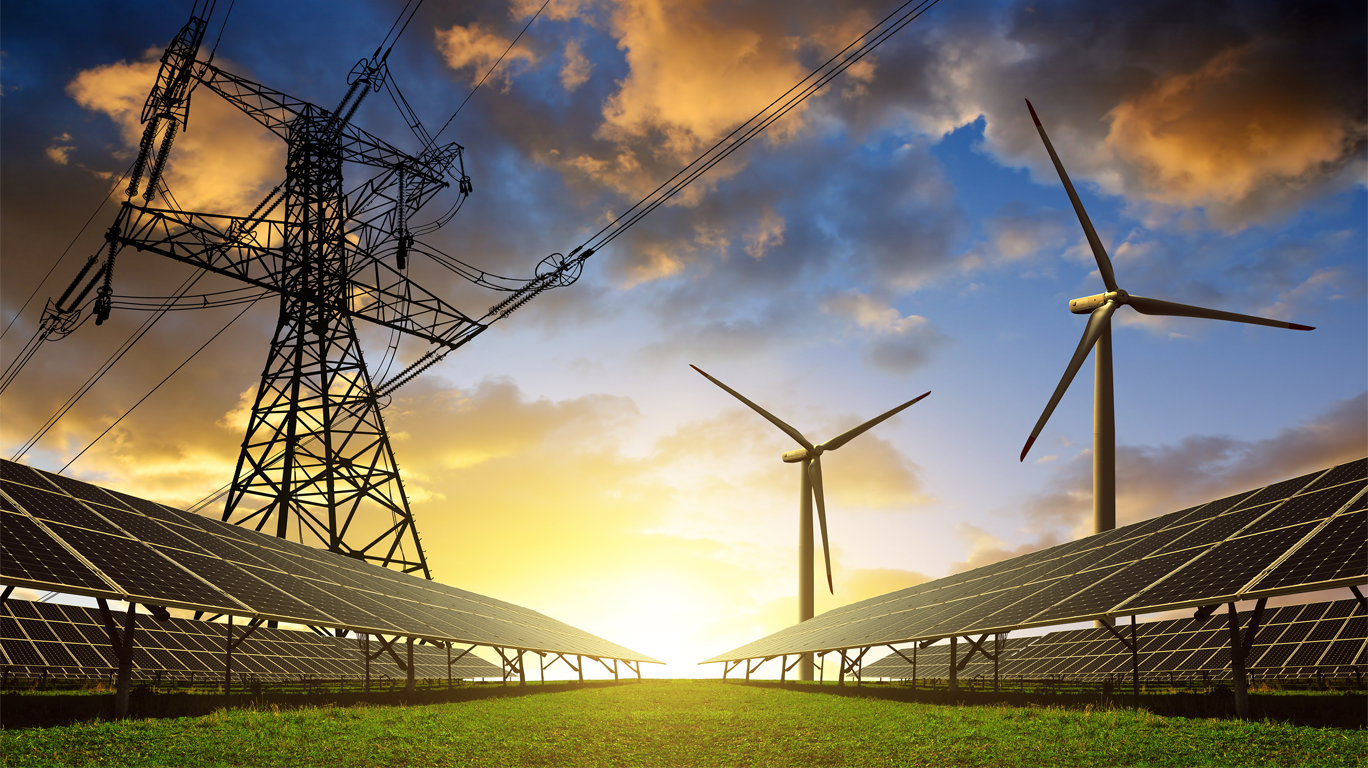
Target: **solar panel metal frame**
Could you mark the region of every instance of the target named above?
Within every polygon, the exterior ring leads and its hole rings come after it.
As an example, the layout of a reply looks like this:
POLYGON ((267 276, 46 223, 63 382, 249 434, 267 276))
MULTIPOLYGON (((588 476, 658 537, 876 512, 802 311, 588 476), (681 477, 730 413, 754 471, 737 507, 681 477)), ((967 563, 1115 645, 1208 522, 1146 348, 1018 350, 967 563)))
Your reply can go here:
POLYGON ((907 642, 958 635, 989 634, 1080 621, 1202 606, 1214 603, 1272 597, 1368 582, 1368 559, 1361 571, 1311 585, 1295 583, 1257 589, 1258 584, 1335 520, 1361 509, 1368 493, 1367 461, 1361 459, 1232 495, 1205 504, 966 572, 829 611, 815 618, 700 662, 704 664, 800 653, 823 653, 849 648, 907 642), (1143 598, 1158 585, 1175 578, 1210 552, 1247 534, 1248 530, 1290 500, 1350 484, 1358 487, 1347 502, 1311 521, 1295 521, 1274 531, 1310 523, 1304 534, 1250 578, 1230 589, 1157 604, 1143 598), (1107 569, 1107 576, 1119 576, 1134 564, 1168 551, 1191 553, 1181 564, 1104 610, 1065 617, 1050 614, 1053 608, 1096 586, 1098 573, 1085 580, 1077 578, 1090 568, 1107 569), (1185 549, 1169 549, 1182 539, 1158 538, 1165 545, 1152 554, 1143 551, 1144 532, 1157 533, 1192 525, 1191 534, 1211 522, 1231 528, 1220 539, 1185 549), (991 600, 1009 604, 975 621, 956 619, 973 614, 972 607, 991 600), (1023 617, 1020 607, 1029 600, 1048 595, 1049 603, 1023 617), (1115 565, 1104 565, 1115 553, 1131 549, 1137 559, 1115 565), (974 584, 1009 586, 975 593, 974 584), (1012 585, 1012 576, 1030 573, 1031 580, 1012 585), (954 602, 963 601, 965 606, 955 614, 954 602), (1013 592, 1021 592, 1021 600, 1010 600, 1013 592))
MULTIPOLYGON (((0 498, 17 511, 0 514, 23 516, 108 584, 106 588, 38 581, 0 569, 0 584, 197 611, 221 612, 255 621, 281 621, 339 628, 362 634, 410 636, 435 642, 449 642, 659 664, 657 660, 519 606, 422 579, 101 488, 67 477, 60 484, 47 473, 0 459, 0 498), (303 581, 350 604, 361 602, 375 621, 349 621, 326 615, 297 616, 253 607, 178 563, 174 556, 136 538, 108 518, 123 519, 124 515, 142 516, 138 525, 164 528, 186 542, 182 551, 260 570, 303 581), (72 536, 105 544, 96 535, 118 538, 126 547, 154 560, 180 583, 207 595, 217 591, 224 599, 211 602, 132 592, 64 538, 72 536), (102 531, 85 530, 35 516, 17 500, 16 495, 73 510, 72 519, 98 526, 102 531), (183 533, 178 528, 194 528, 223 540, 225 546, 209 549, 194 543, 199 534, 183 533)), ((60 516, 60 512, 44 508, 43 516, 60 516)))
MULTIPOLYGON (((1368 618, 1355 599, 1291 606, 1293 610, 1267 609, 1247 663, 1247 672, 1255 678, 1301 678, 1319 675, 1339 677, 1368 672, 1364 664, 1352 662, 1368 648, 1368 618), (1305 647, 1316 654, 1310 663, 1293 663, 1305 647), (1326 658, 1337 645, 1337 653, 1350 659, 1343 662, 1326 662, 1326 658), (1279 637, 1292 625, 1302 628, 1290 641, 1279 637), (1302 620, 1299 616, 1302 608, 1318 611, 1318 618, 1302 620)), ((1056 677, 1080 680, 1097 680, 1129 671, 1130 653, 1105 627, 1050 632, 1044 636, 1006 639, 998 673, 1004 678, 1042 679, 1056 677)), ((1141 680, 1226 679, 1231 673, 1226 615, 1213 615, 1203 622, 1184 618, 1137 624, 1141 680)), ((942 643, 918 650, 917 678, 946 678, 950 645, 942 643)), ((862 675, 904 680, 912 675, 912 666, 903 656, 893 653, 863 667, 862 675)), ((992 668, 991 660, 976 659, 960 675, 992 668)), ((1239 626, 1248 626, 1252 611, 1238 613, 1239 626)))
MULTIPOLYGON (((66 613, 46 613, 57 605, 7 599, 0 615, 8 628, 0 639, 12 641, 6 645, 17 649, 22 642, 31 649, 21 664, 0 653, 0 664, 27 673, 44 673, 53 678, 102 678, 114 673, 118 661, 109 653, 107 635, 99 642, 49 640, 71 632, 80 637, 77 627, 91 627, 104 636, 103 619, 96 609, 66 605, 66 613), (57 655, 59 662, 74 661, 97 654, 103 663, 56 663, 49 654, 57 655), (67 656, 58 656, 57 645, 67 656), (30 611, 40 611, 36 618, 30 611)), ((360 679, 366 677, 361 639, 325 637, 309 632, 261 627, 232 651, 233 666, 259 680, 360 679)), ((173 618, 142 625, 135 633, 135 643, 144 653, 136 654, 133 674, 136 679, 190 680, 197 679, 213 682, 224 674, 224 646, 228 625, 173 618), (180 650, 170 646, 172 638, 206 637, 214 650, 206 652, 198 642, 192 651, 179 639, 180 650), (207 629, 216 634, 206 636, 202 633, 207 629)), ((446 679, 447 649, 415 644, 414 655, 416 678, 446 679)), ((505 670, 477 656, 454 653, 460 660, 451 666, 452 679, 503 678, 505 670)), ((406 675, 386 653, 371 661, 370 677, 374 680, 402 680, 406 675)), ((126 613, 110 611, 116 625, 122 627, 126 613)))

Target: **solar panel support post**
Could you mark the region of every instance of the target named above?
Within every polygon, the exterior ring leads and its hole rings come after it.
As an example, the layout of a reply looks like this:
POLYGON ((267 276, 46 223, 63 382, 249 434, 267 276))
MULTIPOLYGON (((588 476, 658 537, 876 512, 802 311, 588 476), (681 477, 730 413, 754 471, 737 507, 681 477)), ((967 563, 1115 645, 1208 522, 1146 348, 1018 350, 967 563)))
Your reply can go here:
POLYGON ((135 641, 136 615, 136 603, 129 602, 126 614, 122 652, 119 658, 120 663, 116 687, 115 712, 115 719, 123 719, 127 717, 128 712, 135 641))
POLYGON ((1358 602, 1360 608, 1366 613, 1368 613, 1368 601, 1357 586, 1351 585, 1349 588, 1358 602))
POLYGON ((787 664, 787 655, 783 655, 781 662, 781 673, 780 682, 782 683, 786 682, 787 664))
POLYGON ((1245 666, 1248 655, 1252 647, 1266 603, 1266 598, 1259 598, 1249 623, 1242 636, 1239 618, 1235 602, 1228 603, 1228 624, 1230 633, 1232 682, 1237 717, 1241 719, 1249 719, 1248 679, 1245 666))
POLYGON ((258 623, 249 625, 240 637, 235 638, 233 632, 233 617, 228 614, 226 628, 225 657, 225 684, 224 691, 225 697, 231 695, 232 676, 232 651, 255 632, 262 624, 258 623))
POLYGON ((1002 634, 998 633, 994 635, 994 652, 993 656, 994 668, 994 692, 999 694, 1000 690, 999 662, 1001 654, 1001 648, 1002 634))
POLYGON ((1131 644, 1132 676, 1133 692, 1137 709, 1139 705, 1140 686, 1139 688, 1138 636, 1137 626, 1138 614, 1132 614, 1131 629, 1131 644))
POLYGON ((225 648, 225 672, 224 693, 225 697, 231 696, 231 689, 232 681, 231 677, 232 663, 232 651, 234 646, 232 628, 232 616, 227 616, 225 648))
POLYGON ((15 589, 14 586, 9 586, 4 589, 3 594, 0 594, 0 606, 3 606, 15 589))
POLYGON ((577 655, 577 663, 576 670, 578 675, 578 679, 581 684, 584 680, 583 673, 583 659, 582 655, 577 655))
POLYGON ((948 676, 948 689, 950 693, 958 693, 958 688, 957 669, 958 665, 957 660, 958 651, 957 647, 958 643, 958 636, 951 636, 950 641, 950 660, 948 676))
POLYGON ((415 692, 416 688, 413 650, 414 640, 411 636, 406 639, 406 650, 407 662, 405 666, 406 678, 406 683, 405 692, 411 694, 415 692))
POLYGON ((136 609, 136 604, 129 602, 125 619, 125 629, 121 640, 106 601, 102 598, 97 598, 97 603, 113 650, 119 663, 115 686, 114 719, 122 719, 127 716, 131 678, 136 609))

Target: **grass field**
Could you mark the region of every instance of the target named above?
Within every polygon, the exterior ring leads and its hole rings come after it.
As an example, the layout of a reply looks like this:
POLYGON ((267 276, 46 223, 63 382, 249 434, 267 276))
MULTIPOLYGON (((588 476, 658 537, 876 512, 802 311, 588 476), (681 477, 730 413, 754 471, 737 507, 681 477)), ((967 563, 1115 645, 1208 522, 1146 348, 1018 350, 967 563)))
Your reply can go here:
POLYGON ((721 766, 748 765, 1362 765, 1368 762, 1368 730, 1157 716, 1144 710, 1015 706, 955 706, 722 682, 666 680, 582 687, 546 687, 531 695, 491 695, 459 702, 402 706, 264 706, 216 710, 206 716, 78 723, 46 728, 5 728, 0 737, 4 765, 500 765, 636 765, 721 766))

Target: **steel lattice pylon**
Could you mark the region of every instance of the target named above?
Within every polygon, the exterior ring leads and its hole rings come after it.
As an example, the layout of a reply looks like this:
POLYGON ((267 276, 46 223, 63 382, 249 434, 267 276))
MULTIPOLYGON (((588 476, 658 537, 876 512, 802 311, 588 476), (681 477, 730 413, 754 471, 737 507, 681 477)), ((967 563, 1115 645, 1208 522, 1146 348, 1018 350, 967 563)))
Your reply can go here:
POLYGON ((336 308, 345 305, 350 282, 343 223, 342 156, 326 116, 302 115, 293 121, 284 196, 286 230, 279 318, 225 508, 224 520, 261 529, 274 519, 275 535, 315 541, 327 549, 430 575, 353 322, 336 308), (325 297, 325 301, 308 301, 305 296, 325 297), (253 501, 265 503, 253 510, 253 501))
MULTIPOLYGON (((100 284, 93 311, 98 326, 113 308, 112 277, 117 256, 125 246, 173 259, 280 296, 278 320, 221 518, 377 564, 432 578, 380 410, 395 390, 546 290, 574 284, 595 248, 579 248, 542 259, 532 279, 517 280, 486 273, 415 239, 447 224, 472 190, 458 143, 438 144, 388 79, 387 56, 407 24, 396 23, 370 58, 359 61, 348 76, 349 91, 332 111, 223 70, 197 58, 214 0, 197 0, 190 19, 168 46, 141 117, 145 126, 121 211, 105 236, 109 250, 101 266, 71 302, 67 301, 99 258, 93 255, 64 295, 44 309, 44 331, 60 339, 76 326, 85 297, 100 284), (188 127, 191 95, 199 85, 210 90, 287 142, 286 177, 245 217, 151 206, 159 191, 167 198, 161 178, 175 135, 188 127), (509 293, 478 319, 468 316, 408 278, 409 255, 421 255, 476 285, 509 293), (397 107, 424 148, 414 156, 351 124, 366 94, 390 86, 397 107), (392 333, 391 355, 400 336, 430 344, 429 349, 385 381, 373 381, 357 337, 358 319, 392 333), (458 199, 446 213, 413 229, 408 223, 438 192, 451 186, 447 178, 458 182, 458 199), (342 182, 346 164, 368 169, 349 191, 342 182)), ((187 308, 180 295, 166 298, 163 307, 187 308)))
POLYGON ((193 16, 164 55, 159 83, 180 84, 179 89, 159 86, 149 95, 143 144, 129 196, 108 236, 109 256, 102 270, 106 295, 115 255, 127 244, 267 289, 280 297, 279 317, 224 508, 223 519, 378 564, 431 577, 380 409, 383 398, 426 366, 486 328, 407 279, 406 256, 414 241, 406 221, 442 188, 458 163, 461 195, 470 192, 459 145, 429 142, 418 156, 410 156, 350 124, 365 94, 382 86, 388 74, 380 51, 353 69, 348 93, 332 112, 196 60, 206 21, 193 16), (172 138, 188 119, 188 100, 195 85, 207 86, 287 142, 286 178, 250 215, 237 217, 133 204, 140 173, 158 134, 163 142, 148 179, 145 200, 151 203, 172 138), (405 371, 377 386, 366 365, 354 321, 358 318, 436 346, 405 371), (373 175, 349 192, 343 186, 343 161, 370 167, 373 175), (394 267, 381 257, 395 255, 394 267))

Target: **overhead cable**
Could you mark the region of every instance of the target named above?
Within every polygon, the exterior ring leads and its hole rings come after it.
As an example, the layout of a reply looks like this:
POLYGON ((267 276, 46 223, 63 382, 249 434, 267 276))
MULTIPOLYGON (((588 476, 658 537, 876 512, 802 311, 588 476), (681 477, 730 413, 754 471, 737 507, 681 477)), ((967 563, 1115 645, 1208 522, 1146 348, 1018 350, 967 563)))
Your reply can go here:
POLYGON ((64 473, 67 469, 155 392, 173 376, 190 362, 211 343, 215 340, 255 305, 256 301, 266 294, 260 294, 203 344, 184 361, 173 370, 148 392, 96 437, 60 469, 58 474, 64 473))
POLYGON ((452 115, 433 137, 434 140, 444 132, 465 105, 490 75, 499 65, 545 8, 551 0, 546 0, 506 49, 457 108, 452 115))
POLYGON ((0 338, 4 337, 48 279, 69 252, 86 229, 107 203, 114 191, 119 188, 127 177, 129 171, 126 171, 115 180, 114 184, 102 198, 99 204, 56 261, 45 276, 34 289, 23 305, 0 334, 0 338))
POLYGON ((862 59, 898 31, 915 20, 940 0, 908 0, 747 121, 743 123, 625 212, 596 233, 570 254, 583 253, 579 261, 608 244, 646 215, 665 203, 689 184, 800 104, 848 68, 862 59))

